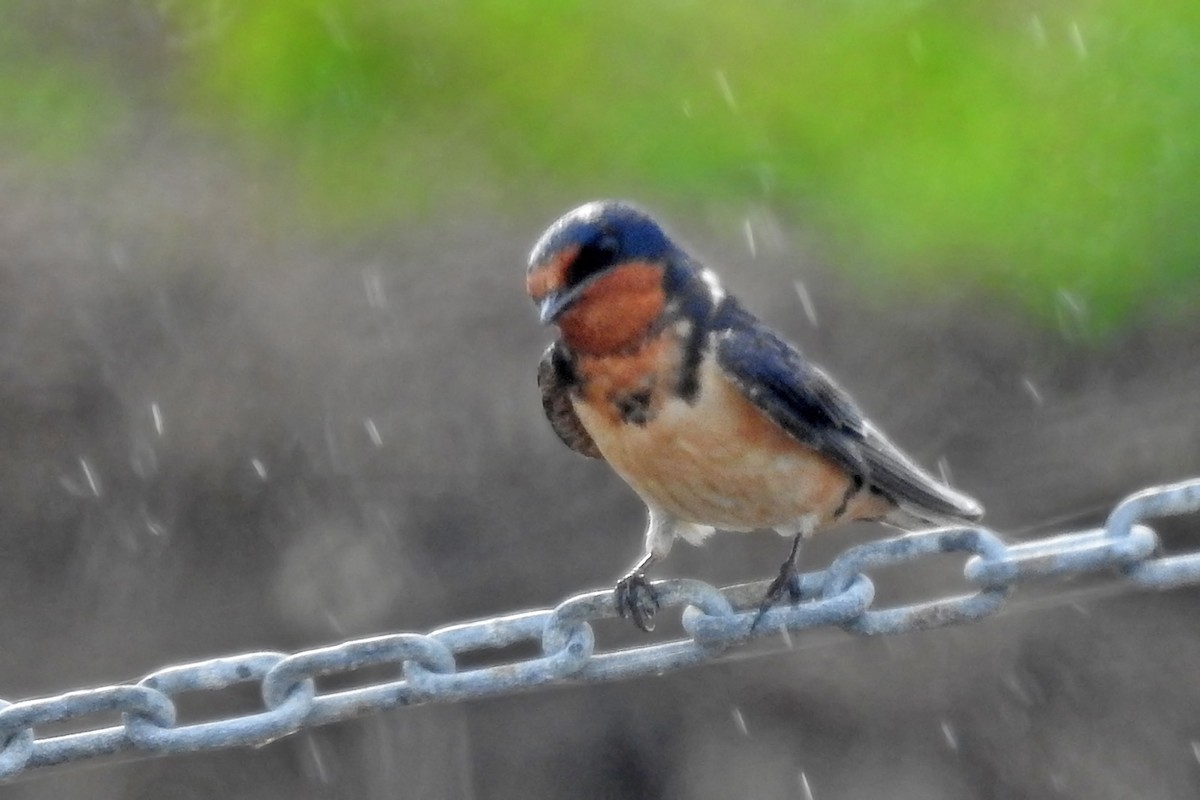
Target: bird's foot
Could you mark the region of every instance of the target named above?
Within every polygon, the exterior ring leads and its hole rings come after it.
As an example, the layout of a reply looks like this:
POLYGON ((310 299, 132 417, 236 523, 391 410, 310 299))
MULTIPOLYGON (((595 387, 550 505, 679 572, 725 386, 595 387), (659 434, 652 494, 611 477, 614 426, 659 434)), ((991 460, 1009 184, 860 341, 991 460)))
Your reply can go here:
POLYGON ((796 565, 789 560, 781 566, 779 574, 769 586, 760 604, 758 612, 749 630, 754 631, 761 621, 766 611, 778 603, 786 593, 792 604, 798 603, 802 598, 800 583, 800 574, 796 565))
POLYGON ((647 580, 643 572, 635 570, 624 577, 615 585, 615 596, 617 611, 622 618, 631 618, 640 629, 647 632, 654 631, 654 616, 660 607, 658 591, 647 580))

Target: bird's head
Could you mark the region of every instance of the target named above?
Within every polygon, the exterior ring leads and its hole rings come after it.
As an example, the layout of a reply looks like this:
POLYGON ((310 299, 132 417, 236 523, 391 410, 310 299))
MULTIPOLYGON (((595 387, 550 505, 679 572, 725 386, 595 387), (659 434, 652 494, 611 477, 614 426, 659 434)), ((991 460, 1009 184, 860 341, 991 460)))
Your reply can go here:
POLYGON ((620 350, 645 335, 664 308, 667 300, 664 279, 668 267, 679 253, 678 248, 651 217, 636 207, 617 201, 595 201, 572 210, 551 225, 533 248, 527 272, 527 292, 537 305, 542 324, 557 324, 567 344, 584 353, 601 354, 620 350))

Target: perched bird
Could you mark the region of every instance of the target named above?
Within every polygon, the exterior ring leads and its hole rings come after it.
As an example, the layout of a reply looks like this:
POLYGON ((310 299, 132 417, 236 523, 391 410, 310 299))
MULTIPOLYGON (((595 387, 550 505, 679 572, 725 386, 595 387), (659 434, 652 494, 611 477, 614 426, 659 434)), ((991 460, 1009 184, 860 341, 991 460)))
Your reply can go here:
POLYGON ((940 483, 908 458, 863 416, 845 391, 724 291, 716 276, 677 245, 647 213, 622 201, 597 201, 575 208, 551 225, 532 249, 527 272, 527 292, 538 307, 542 324, 555 324, 560 335, 543 354, 537 374, 545 412, 555 432, 568 447, 586 456, 605 459, 644 501, 650 512, 643 555, 615 586, 617 608, 644 630, 652 630, 659 595, 645 577, 646 569, 667 555, 676 536, 697 544, 713 532, 770 529, 794 538, 791 552, 764 598, 757 619, 786 593, 798 601, 797 561, 803 540, 818 530, 853 520, 875 520, 904 529, 966 523, 982 517, 983 509, 975 500, 940 483))

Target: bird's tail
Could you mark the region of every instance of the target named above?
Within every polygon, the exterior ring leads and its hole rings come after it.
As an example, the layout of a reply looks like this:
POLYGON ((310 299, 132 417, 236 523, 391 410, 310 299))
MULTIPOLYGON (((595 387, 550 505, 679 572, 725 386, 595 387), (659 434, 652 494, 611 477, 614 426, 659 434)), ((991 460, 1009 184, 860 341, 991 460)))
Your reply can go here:
POLYGON ((969 496, 940 482, 913 462, 871 425, 865 429, 865 445, 863 454, 869 468, 871 486, 892 501, 896 507, 884 517, 884 522, 908 530, 940 526, 960 525, 977 521, 985 513, 982 505, 969 496))
POLYGON ((923 509, 898 504, 895 508, 882 518, 883 522, 894 527, 907 531, 918 531, 932 528, 949 527, 967 524, 977 521, 978 517, 973 518, 960 516, 938 515, 923 509))

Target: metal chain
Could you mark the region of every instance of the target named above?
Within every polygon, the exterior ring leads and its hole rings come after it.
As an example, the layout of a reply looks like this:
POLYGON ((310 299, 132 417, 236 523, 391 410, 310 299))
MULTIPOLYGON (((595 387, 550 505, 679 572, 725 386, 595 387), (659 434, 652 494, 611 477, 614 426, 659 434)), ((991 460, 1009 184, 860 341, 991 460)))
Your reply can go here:
POLYGON ((552 609, 525 612, 448 626, 426 634, 404 633, 365 638, 296 653, 254 652, 163 668, 130 685, 115 685, 11 703, 0 700, 0 781, 37 768, 119 753, 158 755, 265 743, 303 729, 394 707, 502 695, 555 683, 607 681, 664 672, 720 659, 731 648, 752 639, 772 639, 761 654, 791 647, 790 634, 831 625, 859 634, 900 633, 974 620, 997 613, 1019 582, 1108 571, 1127 586, 1162 589, 1200 584, 1200 550, 1174 556, 1160 556, 1158 536, 1141 521, 1200 510, 1200 478, 1137 492, 1115 507, 1104 527, 1010 545, 982 527, 936 529, 863 544, 843 552, 827 569, 801 575, 801 601, 773 607, 752 627, 766 581, 718 589, 701 581, 682 579, 656 582, 663 608, 683 607, 684 639, 598 653, 591 622, 617 616, 610 589, 576 595, 552 609), (864 572, 951 551, 969 553, 963 572, 976 593, 887 608, 873 608, 874 584, 864 572), (180 725, 173 696, 182 692, 215 691, 249 681, 259 685, 265 711, 180 725), (460 671, 457 656, 530 641, 540 643, 541 656, 460 671), (394 667, 393 679, 335 691, 318 691, 318 677, 382 666, 394 667), (122 724, 55 736, 37 737, 37 727, 119 711, 122 724))

